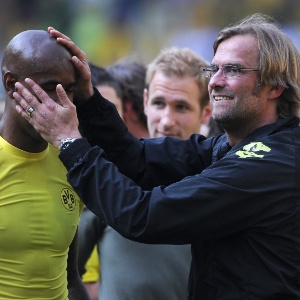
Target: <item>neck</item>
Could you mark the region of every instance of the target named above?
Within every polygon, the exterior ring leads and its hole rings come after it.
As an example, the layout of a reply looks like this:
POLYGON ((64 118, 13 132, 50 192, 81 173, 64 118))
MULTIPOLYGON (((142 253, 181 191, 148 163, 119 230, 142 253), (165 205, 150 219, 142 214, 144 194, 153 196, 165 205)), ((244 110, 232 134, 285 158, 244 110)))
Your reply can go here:
POLYGON ((4 114, 0 123, 0 135, 9 143, 15 147, 24 151, 34 153, 38 153, 43 151, 48 147, 48 143, 41 138, 28 123, 28 131, 23 128, 20 124, 12 124, 12 122, 7 122, 7 118, 4 114))
POLYGON ((148 130, 145 128, 141 122, 134 122, 128 121, 127 120, 126 125, 128 129, 135 137, 140 138, 148 138, 149 136, 148 130))
POLYGON ((271 120, 273 121, 266 122, 262 122, 258 124, 248 124, 248 126, 247 126, 244 124, 236 124, 234 129, 227 126, 227 128, 224 128, 226 134, 229 142, 232 147, 234 147, 236 145, 252 132, 257 129, 269 124, 276 122, 278 120, 271 120))

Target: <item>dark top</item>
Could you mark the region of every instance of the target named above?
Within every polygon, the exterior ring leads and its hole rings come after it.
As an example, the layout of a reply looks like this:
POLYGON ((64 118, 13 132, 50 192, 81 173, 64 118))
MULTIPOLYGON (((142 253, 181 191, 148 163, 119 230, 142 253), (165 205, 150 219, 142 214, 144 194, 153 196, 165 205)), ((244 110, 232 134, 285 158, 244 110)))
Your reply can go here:
POLYGON ((300 218, 299 214, 300 202, 300 136, 299 119, 294 117, 282 119, 275 123, 261 127, 250 134, 232 149, 229 145, 225 134, 205 140, 201 135, 193 135, 186 141, 170 138, 162 138, 138 140, 129 133, 112 105, 97 93, 77 111, 90 144, 84 139, 79 139, 59 155, 68 170, 68 180, 89 209, 124 236, 136 241, 147 243, 192 244, 192 261, 189 284, 188 299, 231 299, 300 299, 300 218), (106 160, 106 153, 108 158, 116 163, 120 171, 129 177, 122 175, 115 165, 106 160))

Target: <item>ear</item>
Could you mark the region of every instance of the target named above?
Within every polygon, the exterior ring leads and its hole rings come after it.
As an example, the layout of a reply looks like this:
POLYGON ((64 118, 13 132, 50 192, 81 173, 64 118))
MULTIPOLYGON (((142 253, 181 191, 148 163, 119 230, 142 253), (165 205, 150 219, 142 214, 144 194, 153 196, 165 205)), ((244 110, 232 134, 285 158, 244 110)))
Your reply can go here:
POLYGON ((146 116, 147 114, 147 109, 148 95, 148 90, 149 89, 145 88, 143 93, 143 97, 144 101, 143 100, 144 108, 144 112, 146 116))
POLYGON ((4 73, 3 78, 3 84, 5 89, 7 93, 10 98, 13 98, 13 94, 15 91, 15 84, 17 81, 17 77, 11 72, 8 71, 4 73))
POLYGON ((208 124, 212 114, 212 109, 210 103, 208 103, 202 110, 201 114, 202 124, 208 124))
POLYGON ((122 103, 123 109, 123 118, 125 125, 131 117, 132 111, 133 110, 132 106, 132 102, 127 100, 126 100, 122 103))
POLYGON ((271 86, 269 92, 269 98, 272 99, 277 99, 279 96, 280 98, 280 96, 284 90, 284 87, 280 86, 271 86))

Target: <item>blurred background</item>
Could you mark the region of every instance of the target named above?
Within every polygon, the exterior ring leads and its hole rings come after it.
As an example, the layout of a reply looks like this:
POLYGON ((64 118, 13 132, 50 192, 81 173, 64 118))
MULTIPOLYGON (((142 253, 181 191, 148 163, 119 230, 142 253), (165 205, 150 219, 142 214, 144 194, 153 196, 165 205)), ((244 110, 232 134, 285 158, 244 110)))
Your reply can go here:
MULTIPOLYGON (((277 19, 300 51, 300 0, 147 0, 34 0, 0 0, 1 7, 0 12, 0 59, 8 42, 19 32, 30 29, 42 29, 47 30, 47 26, 52 26, 67 35, 86 53, 89 60, 94 63, 105 67, 124 58, 141 61, 146 64, 154 58, 162 48, 172 46, 189 47, 209 61, 213 58, 212 44, 219 30, 229 24, 233 23, 250 14, 257 12, 265 13, 277 19)), ((0 89, 0 103, 3 98, 3 89, 0 89)))

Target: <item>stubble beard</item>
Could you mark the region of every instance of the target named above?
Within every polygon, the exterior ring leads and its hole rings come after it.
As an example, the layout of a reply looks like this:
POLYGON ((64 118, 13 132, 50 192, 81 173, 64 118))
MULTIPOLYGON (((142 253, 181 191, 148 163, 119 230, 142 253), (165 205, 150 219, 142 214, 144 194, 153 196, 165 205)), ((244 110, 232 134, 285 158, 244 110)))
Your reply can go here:
POLYGON ((256 84, 250 95, 245 92, 245 96, 241 95, 240 99, 237 104, 222 111, 218 113, 213 106, 212 116, 219 125, 229 134, 237 135, 241 135, 244 133, 248 132, 251 128, 255 126, 255 115, 260 112, 260 108, 258 105, 254 106, 250 106, 250 107, 246 105, 249 100, 249 96, 256 97, 260 96, 262 90, 262 86, 260 84, 256 84), (248 107, 245 110, 244 107, 248 107), (248 109, 251 108, 251 110, 248 109))

